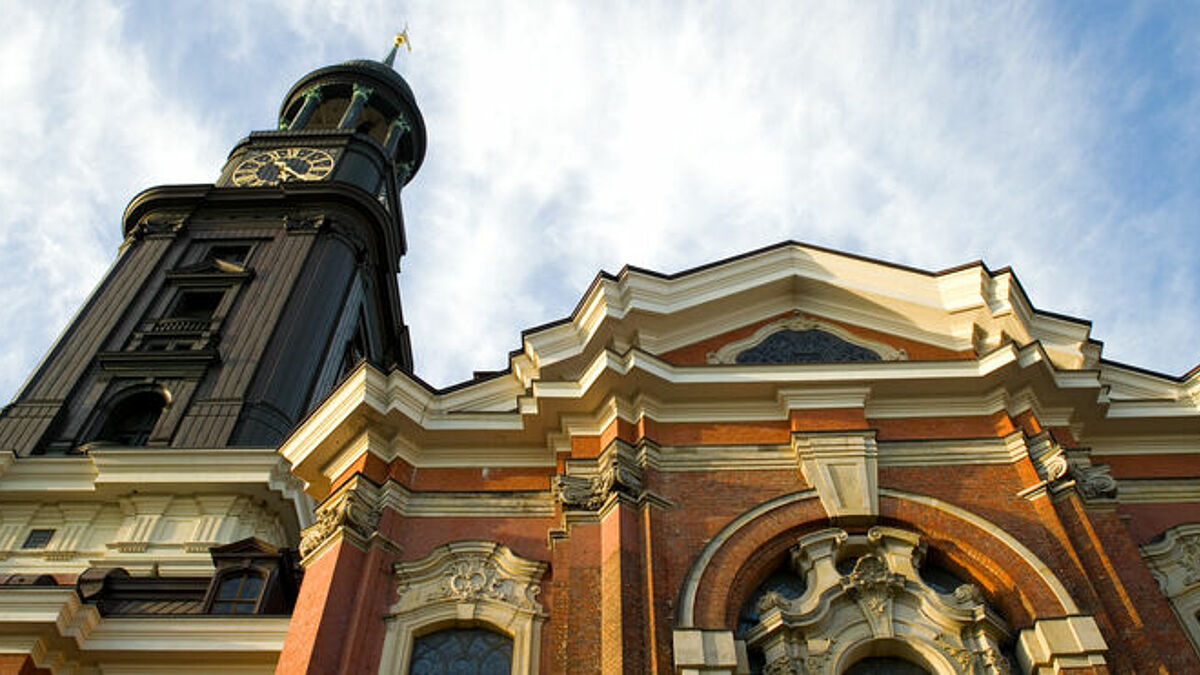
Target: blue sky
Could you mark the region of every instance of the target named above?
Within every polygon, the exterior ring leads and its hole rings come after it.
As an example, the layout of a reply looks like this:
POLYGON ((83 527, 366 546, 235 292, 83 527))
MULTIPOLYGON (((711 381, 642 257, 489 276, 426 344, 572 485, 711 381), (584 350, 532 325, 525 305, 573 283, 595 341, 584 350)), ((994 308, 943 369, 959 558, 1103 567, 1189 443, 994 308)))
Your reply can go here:
POLYGON ((1089 319, 1109 358, 1179 376, 1200 361, 1200 13, 1189 3, 697 3, 269 2, 0 2, 9 38, 0 45, 0 153, 0 294, 0 397, 11 397, 116 256, 122 208, 135 193, 154 184, 212 181, 233 143, 253 129, 272 128, 282 95, 303 73, 330 62, 383 55, 395 30, 408 23, 415 50, 401 63, 426 117, 430 140, 426 164, 404 195, 410 251, 403 264, 401 291, 420 376, 439 386, 469 378, 471 370, 502 368, 522 329, 567 315, 597 271, 631 264, 672 272, 789 238, 933 270, 983 258, 991 267, 1012 266, 1037 307, 1089 319))

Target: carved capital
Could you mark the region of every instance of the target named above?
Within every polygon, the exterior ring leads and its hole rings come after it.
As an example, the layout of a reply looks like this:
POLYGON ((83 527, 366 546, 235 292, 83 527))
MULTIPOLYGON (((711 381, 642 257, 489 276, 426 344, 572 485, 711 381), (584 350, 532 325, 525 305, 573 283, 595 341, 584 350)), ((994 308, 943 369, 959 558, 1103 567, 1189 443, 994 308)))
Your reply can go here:
POLYGON ((1077 491, 1087 501, 1093 501, 1116 498, 1118 490, 1118 485, 1116 481, 1111 475, 1109 465, 1093 464, 1091 460, 1089 450, 1067 450, 1068 473, 1075 481, 1077 491))
POLYGON ((642 488, 642 467, 632 446, 616 440, 595 460, 568 460, 565 473, 554 476, 552 483, 552 491, 556 500, 569 510, 595 511, 601 508, 613 494, 623 494, 633 497, 640 496, 642 488))
POLYGON ((361 545, 377 533, 381 515, 377 489, 363 481, 353 481, 321 505, 317 510, 315 522, 303 531, 299 550, 302 557, 307 559, 311 554, 319 550, 337 535, 348 536, 361 545))
POLYGON ((303 92, 303 96, 306 101, 311 101, 320 102, 323 98, 322 87, 319 85, 315 85, 310 87, 303 92))

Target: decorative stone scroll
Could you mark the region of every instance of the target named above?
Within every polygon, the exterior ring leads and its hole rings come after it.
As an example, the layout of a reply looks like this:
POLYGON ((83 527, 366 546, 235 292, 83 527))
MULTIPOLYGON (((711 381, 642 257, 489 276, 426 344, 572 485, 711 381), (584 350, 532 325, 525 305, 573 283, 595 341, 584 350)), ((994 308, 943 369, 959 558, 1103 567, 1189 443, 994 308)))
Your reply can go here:
POLYGON ((393 569, 398 583, 398 599, 390 608, 380 674, 407 672, 415 637, 444 627, 472 625, 491 628, 513 638, 512 673, 538 673, 538 645, 541 627, 547 616, 537 598, 546 563, 520 557, 501 543, 473 540, 453 542, 439 547, 420 560, 397 563, 393 569))
POLYGON ((881 342, 865 339, 836 324, 795 312, 792 316, 765 325, 747 338, 730 343, 707 355, 709 364, 732 364, 842 363, 849 362, 907 360, 906 352, 881 342))
POLYGON ((1031 499, 1047 493, 1058 493, 1073 486, 1085 502, 1093 505, 1111 503, 1117 496, 1118 486, 1107 465, 1093 464, 1087 448, 1062 448, 1053 438, 1049 432, 1044 432, 1028 440, 1028 452, 1041 482, 1021 491, 1019 495, 1031 499))
POLYGON ((1116 481, 1111 475, 1109 465, 1093 464, 1090 457, 1090 451, 1085 449, 1072 449, 1067 451, 1068 471, 1069 476, 1074 479, 1076 488, 1080 495, 1086 502, 1095 502, 1117 498, 1118 486, 1116 481))

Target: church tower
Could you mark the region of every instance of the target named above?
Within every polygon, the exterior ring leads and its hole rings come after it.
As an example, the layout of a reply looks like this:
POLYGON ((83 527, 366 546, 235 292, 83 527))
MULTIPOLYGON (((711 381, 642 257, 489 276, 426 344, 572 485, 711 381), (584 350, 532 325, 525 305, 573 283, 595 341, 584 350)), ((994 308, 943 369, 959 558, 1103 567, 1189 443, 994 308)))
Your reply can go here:
POLYGON ((19 456, 76 454, 98 445, 185 448, 275 447, 353 365, 363 359, 411 372, 412 359, 397 286, 398 265, 406 249, 400 194, 422 163, 426 141, 424 122, 408 84, 392 67, 396 47, 383 61, 357 60, 314 70, 294 85, 283 100, 277 129, 254 132, 234 147, 215 184, 159 186, 143 191, 130 202, 123 219, 124 242, 110 271, 14 400, 0 415, 0 449, 19 456))

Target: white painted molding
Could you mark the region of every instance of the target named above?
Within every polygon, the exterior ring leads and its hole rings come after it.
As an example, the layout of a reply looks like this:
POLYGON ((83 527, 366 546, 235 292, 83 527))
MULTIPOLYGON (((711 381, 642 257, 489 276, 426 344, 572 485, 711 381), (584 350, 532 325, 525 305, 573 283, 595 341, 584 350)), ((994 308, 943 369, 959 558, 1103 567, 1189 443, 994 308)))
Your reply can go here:
POLYGON ((0 653, 29 654, 36 665, 55 674, 147 672, 147 659, 152 659, 154 671, 190 674, 220 672, 243 673, 271 673, 290 624, 290 617, 237 616, 101 617, 95 606, 81 602, 73 587, 0 587, 0 653))
POLYGON ((1147 479, 1118 479, 1118 502, 1123 503, 1183 503, 1200 502, 1200 480, 1193 478, 1164 478, 1158 479, 1151 478, 1147 479))

